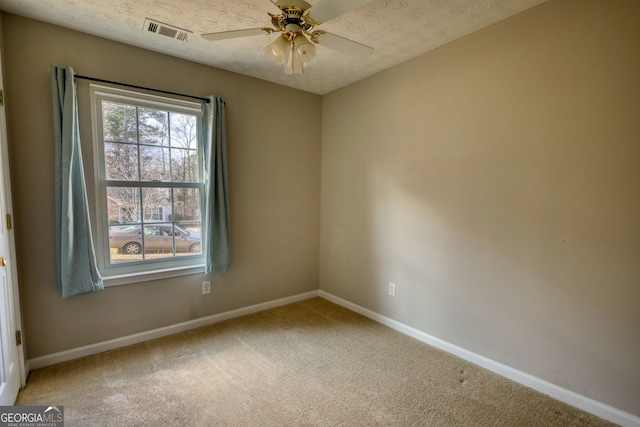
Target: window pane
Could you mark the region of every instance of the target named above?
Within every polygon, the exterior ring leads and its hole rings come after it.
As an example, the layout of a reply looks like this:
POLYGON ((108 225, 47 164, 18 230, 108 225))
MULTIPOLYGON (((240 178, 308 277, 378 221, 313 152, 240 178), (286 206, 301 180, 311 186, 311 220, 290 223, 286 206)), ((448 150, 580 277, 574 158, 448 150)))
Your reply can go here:
POLYGON ((154 109, 138 107, 139 131, 139 143, 142 144, 158 145, 159 146, 168 145, 168 112, 154 109))
POLYGON ((148 224, 144 226, 143 238, 144 256, 145 259, 151 259, 171 257, 174 256, 174 249, 173 243, 174 239, 173 235, 172 224, 148 224))
POLYGON ((134 142, 137 140, 137 131, 136 110, 135 106, 121 104, 107 101, 102 101, 103 121, 103 135, 105 141, 134 142))
POLYGON ((144 214, 143 218, 143 222, 148 223, 163 221, 167 220, 172 211, 172 196, 171 189, 167 188, 142 188, 143 210, 144 214))
POLYGON ((175 255, 179 256, 184 255, 197 254, 201 253, 201 246, 199 229, 197 230, 193 230, 189 228, 174 224, 168 224, 161 227, 163 235, 167 235, 171 237, 175 246, 175 255))
POLYGON ((111 180, 138 181, 138 148, 136 145, 128 144, 104 142, 105 158, 105 169, 106 179, 111 180))
POLYGON ((195 150, 197 147, 197 121, 196 116, 192 115, 176 113, 171 113, 171 147, 186 148, 195 150))
POLYGON ((176 222, 184 221, 200 221, 200 189, 190 189, 174 189, 174 204, 175 214, 173 217, 176 222))
POLYGON ((177 231, 182 230, 188 234, 187 238, 188 242, 181 242, 180 248, 186 249, 191 253, 201 253, 202 249, 200 240, 201 232, 200 189, 174 189, 174 211, 175 209, 174 219, 177 231))
POLYGON ((165 148, 146 146, 140 146, 140 154, 141 180, 146 181, 170 181, 170 168, 169 149, 165 148))
POLYGON ((198 159, 198 154, 196 150, 174 149, 171 150, 172 170, 172 178, 173 182, 199 182, 198 159))
POLYGON ((132 224, 128 225, 109 225, 110 259, 110 263, 118 263, 134 261, 138 261, 143 259, 143 244, 140 224, 132 224))
POLYGON ((141 221, 140 214, 140 194, 138 188, 120 187, 107 187, 107 196, 108 218, 109 224, 125 224, 138 223, 141 221))

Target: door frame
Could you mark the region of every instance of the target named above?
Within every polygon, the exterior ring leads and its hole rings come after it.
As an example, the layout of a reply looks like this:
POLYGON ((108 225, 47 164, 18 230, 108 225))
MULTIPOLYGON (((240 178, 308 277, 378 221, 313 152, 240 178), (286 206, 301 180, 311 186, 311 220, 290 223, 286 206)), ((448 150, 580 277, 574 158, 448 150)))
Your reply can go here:
POLYGON ((8 284, 12 297, 13 329, 21 332, 22 345, 17 345, 18 364, 20 377, 20 384, 21 388, 25 386, 27 374, 25 362, 24 348, 25 346, 25 336, 22 326, 22 320, 20 308, 20 303, 17 268, 17 259, 15 245, 15 225, 12 200, 7 128, 5 107, 6 101, 3 82, 4 70, 2 59, 3 58, 2 51, 0 51, 0 91, 3 95, 0 104, 0 153, 3 163, 3 176, 0 176, 0 184, 5 195, 4 204, 0 210, 5 215, 10 215, 12 224, 11 230, 7 224, 7 218, 0 218, 0 221, 6 221, 2 226, 6 228, 6 232, 8 247, 6 273, 8 284))

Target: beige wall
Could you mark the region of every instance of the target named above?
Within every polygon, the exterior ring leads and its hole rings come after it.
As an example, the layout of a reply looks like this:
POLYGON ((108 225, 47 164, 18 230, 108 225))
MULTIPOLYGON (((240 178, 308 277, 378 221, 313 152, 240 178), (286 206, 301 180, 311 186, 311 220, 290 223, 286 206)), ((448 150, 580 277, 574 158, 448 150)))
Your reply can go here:
MULTIPOLYGON (((3 14, 5 80, 20 290, 28 359, 284 297, 318 289, 321 97, 246 77, 12 15, 3 14), (62 299, 57 296, 55 254, 54 155, 51 95, 49 75, 50 64, 73 67, 80 74, 196 95, 217 94, 227 101, 227 111, 233 263, 229 273, 212 276, 213 294, 201 296, 202 275, 108 288, 105 292, 62 299), (289 122, 286 137, 274 125, 283 119, 276 103, 279 98, 296 107, 296 123, 289 122), (306 138, 290 138, 297 134, 306 138)), ((80 81, 79 88, 80 117, 86 164, 91 160, 91 126, 88 111, 88 82, 80 81)))
MULTIPOLYGON (((472 351, 637 415, 640 398, 640 309, 640 120, 640 8, 634 0, 552 0, 542 5, 406 63, 324 97, 309 94, 15 16, 2 15, 3 54, 22 309, 29 359, 319 288, 472 351), (227 100, 234 261, 230 273, 213 277, 213 296, 200 296, 201 275, 111 288, 101 293, 61 299, 56 294, 52 123, 48 65, 71 65, 82 74, 199 95, 215 93, 227 100), (284 99, 298 106, 300 141, 279 138, 272 125, 281 119, 273 99, 284 99), (386 294, 389 280, 399 284, 399 296, 395 300, 386 294), (320 200, 320 136, 322 131, 322 187, 320 200)), ((81 117, 86 159, 91 159, 90 125, 86 114, 81 117)), ((80 83, 80 105, 87 110, 86 83, 80 83)))
POLYGON ((636 415, 640 415, 640 195, 640 2, 629 0, 553 0, 420 57, 323 97, 320 285, 321 289, 479 354, 636 415), (399 296, 395 299, 386 295, 389 280, 398 283, 399 296))

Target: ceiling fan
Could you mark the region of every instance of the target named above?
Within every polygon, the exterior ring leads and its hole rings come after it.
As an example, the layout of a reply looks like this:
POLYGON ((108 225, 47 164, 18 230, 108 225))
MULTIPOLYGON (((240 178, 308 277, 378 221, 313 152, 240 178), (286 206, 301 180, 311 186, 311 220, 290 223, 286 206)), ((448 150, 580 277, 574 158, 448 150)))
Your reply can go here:
POLYGON ((273 28, 257 28, 202 34, 203 38, 210 41, 216 41, 240 37, 281 33, 276 40, 269 44, 265 49, 266 55, 278 65, 284 65, 285 74, 302 74, 308 63, 315 55, 315 43, 320 45, 357 58, 362 59, 371 54, 373 48, 322 30, 314 28, 321 24, 373 1, 371 0, 325 0, 314 6, 303 0, 271 0, 269 1, 280 10, 278 14, 269 13, 273 28))

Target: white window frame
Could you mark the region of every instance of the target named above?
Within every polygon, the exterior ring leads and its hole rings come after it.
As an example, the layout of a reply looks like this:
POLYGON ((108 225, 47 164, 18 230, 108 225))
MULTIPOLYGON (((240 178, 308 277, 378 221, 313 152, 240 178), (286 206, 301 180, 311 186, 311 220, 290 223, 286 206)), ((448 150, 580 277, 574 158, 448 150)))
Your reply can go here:
POLYGON ((104 145, 101 104, 103 100, 119 102, 137 106, 153 108, 180 113, 197 115, 198 136, 198 152, 200 167, 199 173, 201 201, 201 212, 204 212, 204 161, 201 121, 202 114, 200 104, 193 102, 158 96, 110 87, 90 84, 90 96, 92 115, 94 166, 95 173, 96 227, 94 234, 96 238, 95 246, 98 268, 103 278, 105 286, 114 286, 188 275, 205 273, 204 256, 205 229, 204 218, 201 218, 201 232, 202 254, 114 264, 110 262, 106 180, 104 153, 104 145))

